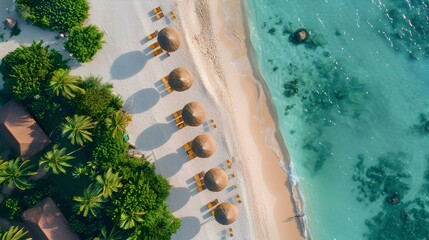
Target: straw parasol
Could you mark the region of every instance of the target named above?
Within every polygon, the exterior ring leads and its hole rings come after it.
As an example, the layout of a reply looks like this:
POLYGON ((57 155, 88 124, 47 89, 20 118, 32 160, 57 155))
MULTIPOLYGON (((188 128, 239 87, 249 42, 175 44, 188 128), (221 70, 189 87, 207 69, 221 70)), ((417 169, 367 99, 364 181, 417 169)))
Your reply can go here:
POLYGON ((224 202, 217 206, 215 210, 215 214, 214 216, 217 222, 223 225, 228 225, 234 222, 235 222, 239 215, 239 211, 237 207, 233 204, 229 202, 224 202))
POLYGON ((180 34, 175 28, 171 27, 167 27, 165 28, 164 28, 158 33, 157 40, 159 44, 162 49, 168 52, 173 52, 177 50, 180 47, 181 43, 181 38, 180 34))
POLYGON ((16 25, 16 21, 12 18, 8 17, 10 18, 6 18, 4 22, 5 26, 11 29, 16 25))
POLYGON ((184 91, 188 89, 192 86, 193 80, 194 80, 193 75, 189 70, 182 67, 177 67, 179 68, 175 68, 173 71, 172 70, 168 76, 168 82, 172 89, 179 92, 184 91))
POLYGON ((228 176, 226 172, 220 168, 211 168, 204 176, 204 184, 208 190, 215 192, 219 192, 223 190, 227 186, 229 181, 228 176))
POLYGON ((198 126, 202 124, 206 117, 205 110, 202 104, 201 104, 197 102, 192 102, 187 104, 186 104, 182 110, 182 116, 185 123, 190 126, 198 126))
POLYGON ((195 155, 202 158, 207 158, 211 156, 215 151, 217 147, 217 143, 215 141, 211 136, 206 134, 202 134, 193 139, 191 143, 191 148, 195 155))

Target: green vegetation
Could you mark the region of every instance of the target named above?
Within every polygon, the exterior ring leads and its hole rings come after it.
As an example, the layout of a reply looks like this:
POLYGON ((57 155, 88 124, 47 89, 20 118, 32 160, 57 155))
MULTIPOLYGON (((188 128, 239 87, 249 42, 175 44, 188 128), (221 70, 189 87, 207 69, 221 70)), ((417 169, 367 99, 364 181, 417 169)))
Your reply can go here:
POLYGON ((89 6, 88 2, 84 0, 17 0, 17 10, 23 19, 31 22, 35 25, 43 28, 47 28, 52 30, 67 31, 75 26, 80 26, 88 16, 89 6))
POLYGON ((42 42, 26 47, 22 46, 9 54, 3 59, 0 69, 7 86, 1 96, 13 96, 19 99, 49 135, 53 143, 52 147, 28 160, 15 159, 0 161, 0 183, 4 187, 17 188, 0 206, 0 217, 16 220, 23 211, 33 206, 46 197, 53 198, 70 223, 71 228, 78 233, 81 239, 125 239, 130 240, 153 239, 170 239, 180 226, 181 220, 174 217, 169 210, 166 203, 169 193, 170 185, 166 179, 155 173, 155 167, 145 159, 128 156, 128 145, 124 138, 125 130, 131 119, 130 115, 122 109, 124 101, 113 93, 111 84, 102 83, 100 78, 92 77, 85 79, 70 75, 66 63, 55 51, 42 47, 42 42), (36 162, 39 166, 37 179, 33 176, 36 162))
POLYGON ((22 46, 4 57, 1 62, 0 67, 0 71, 3 76, 4 84, 4 89, 18 99, 24 101, 35 96, 40 95, 43 89, 46 88, 47 81, 54 70, 61 68, 67 69, 66 61, 62 60, 60 53, 42 46, 43 42, 41 41, 37 43, 35 41, 31 46, 27 47, 22 46))
POLYGON ((104 42, 103 39, 104 34, 94 25, 90 25, 82 28, 80 27, 73 27, 70 31, 68 38, 68 41, 64 43, 65 49, 72 53, 74 58, 75 58, 80 62, 90 62, 97 52, 97 51, 101 49, 104 42))
POLYGON ((27 240, 31 240, 31 238, 26 238, 25 236, 28 232, 23 229, 16 226, 12 226, 8 231, 4 233, 0 233, 0 238, 3 240, 22 240, 26 239, 27 240))

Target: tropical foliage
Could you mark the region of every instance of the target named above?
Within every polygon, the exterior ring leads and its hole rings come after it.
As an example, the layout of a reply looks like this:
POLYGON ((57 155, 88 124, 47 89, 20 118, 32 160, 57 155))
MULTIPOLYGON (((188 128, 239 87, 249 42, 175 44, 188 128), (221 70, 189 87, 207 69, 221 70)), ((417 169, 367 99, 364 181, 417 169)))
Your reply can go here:
POLYGON ((21 190, 29 189, 32 185, 28 178, 31 176, 36 174, 36 172, 32 171, 33 167, 28 160, 21 160, 21 158, 17 158, 14 160, 9 160, 4 167, 2 163, 2 168, 0 168, 0 184, 4 183, 10 188, 16 187, 21 190))
POLYGON ((119 176, 119 173, 114 173, 113 174, 112 169, 108 169, 104 174, 103 176, 99 175, 96 178, 97 184, 101 189, 101 196, 105 198, 109 197, 110 198, 111 198, 113 193, 119 191, 117 190, 123 186, 121 182, 122 177, 119 176))
POLYGON ((84 190, 83 195, 84 196, 77 196, 73 197, 73 200, 77 202, 76 205, 78 209, 78 214, 82 214, 86 218, 90 212, 93 216, 97 216, 97 210, 101 208, 104 201, 100 194, 100 188, 96 187, 95 185, 91 184, 84 190))
POLYGON ((39 165, 44 167, 44 169, 47 173, 50 169, 55 174, 63 173, 64 175, 66 172, 66 167, 72 167, 72 165, 68 163, 70 160, 74 159, 74 157, 67 154, 66 153, 66 148, 61 148, 61 150, 57 144, 55 144, 51 150, 45 153, 43 157, 39 160, 39 165))
POLYGON ((106 125, 108 130, 112 132, 112 138, 116 135, 123 136, 126 130, 126 126, 131 122, 132 118, 130 114, 125 111, 121 110, 119 110, 107 118, 106 119, 106 125))
POLYGON ((54 71, 51 79, 49 83, 49 90, 57 96, 61 95, 60 94, 64 97, 68 99, 74 98, 76 93, 80 93, 84 94, 85 90, 81 88, 76 84, 80 81, 81 81, 80 77, 75 76, 71 76, 69 70, 61 69, 57 69, 59 70, 54 71))
POLYGON ((4 233, 0 233, 0 236, 1 240, 30 240, 33 238, 27 238, 25 237, 28 232, 29 231, 26 231, 22 228, 16 226, 12 226, 8 231, 4 233))
POLYGON ((42 89, 44 89, 51 74, 54 70, 61 68, 67 69, 68 68, 60 53, 52 49, 42 46, 43 42, 41 41, 37 43, 33 42, 29 47, 21 46, 12 52, 6 55, 2 60, 0 66, 0 72, 3 76, 5 91, 12 93, 14 97, 20 100, 25 100, 41 94, 42 89))
POLYGON ((97 51, 101 49, 104 42, 103 39, 104 34, 94 25, 90 25, 82 28, 80 27, 73 27, 70 31, 68 38, 68 41, 64 43, 65 49, 72 53, 74 58, 80 62, 90 62, 97 52, 97 51))
POLYGON ((76 144, 82 145, 86 142, 92 142, 92 133, 89 131, 95 127, 95 124, 90 117, 86 116, 78 115, 75 114, 73 117, 74 118, 66 117, 66 121, 67 122, 62 125, 62 135, 66 137, 70 140, 73 145, 76 144))
POLYGON ((88 2, 85 0, 37 0, 39 1, 31 0, 17 0, 17 10, 23 19, 30 21, 35 25, 44 28, 48 28, 52 30, 66 31, 75 26, 80 26, 88 16, 89 6, 88 2))

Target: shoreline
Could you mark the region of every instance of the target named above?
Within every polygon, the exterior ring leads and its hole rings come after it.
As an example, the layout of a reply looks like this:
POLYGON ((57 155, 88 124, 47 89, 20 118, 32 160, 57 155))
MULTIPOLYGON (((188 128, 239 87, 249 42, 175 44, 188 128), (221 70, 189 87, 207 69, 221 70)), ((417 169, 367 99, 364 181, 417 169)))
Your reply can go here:
MULTIPOLYGON (((247 88, 246 91, 255 91, 257 96, 248 97, 249 108, 251 112, 249 120, 249 125, 254 125, 256 119, 258 131, 253 128, 252 135, 260 148, 261 142, 265 145, 264 149, 258 149, 266 154, 270 151, 275 156, 271 156, 271 161, 275 160, 282 173, 275 172, 276 176, 267 181, 266 187, 272 186, 273 179, 278 183, 280 179, 284 181, 284 186, 290 194, 290 198, 286 200, 291 202, 294 214, 302 211, 302 202, 298 187, 298 183, 293 184, 290 166, 290 156, 278 124, 277 112, 272 101, 268 87, 259 69, 255 53, 250 38, 249 23, 245 16, 245 2, 240 0, 240 11, 234 11, 235 18, 242 18, 238 21, 243 24, 244 35, 240 35, 235 32, 233 28, 228 28, 228 18, 232 17, 225 12, 225 5, 228 0, 224 0, 221 5, 225 20, 224 24, 225 32, 225 38, 234 45, 231 49, 233 53, 237 48, 240 52, 245 51, 245 55, 234 58, 233 61, 238 61, 240 57, 244 57, 243 62, 247 61, 251 68, 249 73, 237 66, 234 67, 242 74, 246 76, 240 79, 243 88, 247 88), (270 146, 268 141, 275 141, 275 146, 270 146), (233 33, 234 37, 228 35, 228 31, 233 33), (266 138, 261 141, 261 134, 266 138), (270 131, 267 137, 265 131, 270 131), (234 41, 234 38, 240 41, 234 41), (266 139, 269 137, 274 139, 266 139), (235 14, 238 12, 242 14, 235 14)), ((281 238, 296 239, 306 238, 307 234, 304 221, 300 218, 296 218, 296 223, 300 236, 289 232, 296 230, 292 227, 285 227, 278 221, 282 219, 282 211, 276 211, 275 216, 278 231, 281 238)), ((279 200, 285 200, 285 196, 273 193, 277 199, 276 210, 280 209, 284 203, 279 200)), ((264 177, 268 177, 273 174, 272 164, 269 168, 264 169, 264 177)), ((228 45, 223 38, 224 45, 228 45)), ((270 189, 272 193, 274 189, 270 189)))

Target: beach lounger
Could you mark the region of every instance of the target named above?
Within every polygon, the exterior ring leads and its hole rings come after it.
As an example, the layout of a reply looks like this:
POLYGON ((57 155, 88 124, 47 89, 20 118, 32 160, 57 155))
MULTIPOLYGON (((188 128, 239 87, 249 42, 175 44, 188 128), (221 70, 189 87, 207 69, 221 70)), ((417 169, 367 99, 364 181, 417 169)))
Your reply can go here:
POLYGON ((218 199, 216 199, 212 201, 207 204, 208 209, 210 209, 216 206, 216 204, 217 206, 219 202, 218 199))
POLYGON ((202 187, 204 184, 203 180, 199 180, 197 181, 196 182, 196 183, 198 187, 202 187))
POLYGON ((156 56, 163 52, 164 51, 160 48, 156 50, 153 52, 153 55, 156 56))
POLYGON ((162 11, 161 7, 158 7, 154 9, 151 11, 155 14, 160 13, 162 11))
POLYGON ((161 12, 155 15, 158 20, 164 17, 164 16, 163 12, 161 12))
POLYGON ((171 87, 167 88, 167 93, 172 93, 173 91, 171 87))
POLYGON ((191 148, 191 147, 190 143, 185 143, 183 146, 186 151, 190 150, 191 148))
POLYGON ((215 210, 213 210, 211 211, 210 212, 213 217, 215 214, 215 210))
POLYGON ((178 125, 176 126, 180 129, 181 129, 185 127, 186 126, 188 125, 184 122, 183 122, 178 125))
POLYGON ((178 125, 183 122, 183 118, 181 116, 177 118, 175 118, 175 122, 177 126, 178 125))
POLYGON ((188 154, 188 159, 191 160, 197 157, 196 156, 195 154, 190 154, 189 156, 188 154))
POLYGON ((170 15, 172 19, 176 19, 176 16, 174 12, 172 11, 170 11, 170 15))
POLYGON ((182 110, 178 110, 180 111, 177 111, 173 113, 173 117, 176 118, 180 117, 182 114, 182 110))
POLYGON ((205 186, 204 185, 200 187, 197 187, 198 191, 201 192, 204 190, 205 190, 205 186))
POLYGON ((157 42, 156 42, 150 45, 151 50, 152 49, 156 49, 155 48, 159 47, 159 43, 157 42))
POLYGON ((147 36, 148 40, 152 40, 153 38, 157 37, 158 33, 158 30, 157 30, 151 34, 147 36))
POLYGON ((201 172, 197 174, 194 176, 194 180, 197 181, 202 178, 203 178, 205 173, 206 172, 202 171, 201 172))

